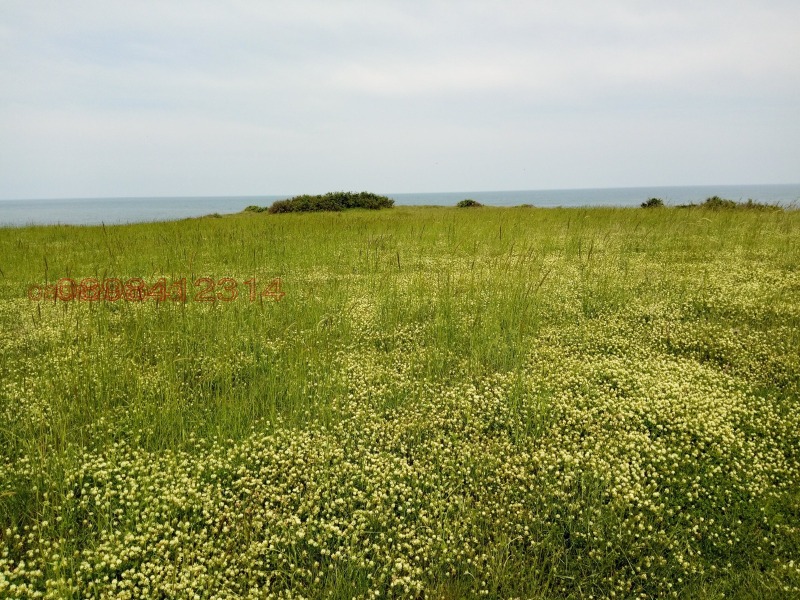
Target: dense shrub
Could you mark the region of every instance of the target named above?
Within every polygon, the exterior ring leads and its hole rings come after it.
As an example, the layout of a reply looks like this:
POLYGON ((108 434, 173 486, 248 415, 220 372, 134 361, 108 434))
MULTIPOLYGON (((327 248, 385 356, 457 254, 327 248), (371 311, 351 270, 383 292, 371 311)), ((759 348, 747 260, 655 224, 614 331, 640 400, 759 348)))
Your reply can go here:
POLYGON ((268 207, 262 207, 255 205, 250 205, 243 210, 246 212, 254 212, 259 213, 268 210, 268 207))
POLYGON ((733 209, 737 208, 737 203, 732 200, 720 198, 719 196, 714 196, 706 199, 704 203, 700 207, 714 210, 727 209, 733 209))
POLYGON ((641 204, 641 208, 659 208, 664 206, 663 200, 659 198, 651 198, 641 204))
POLYGON ((322 195, 301 195, 285 200, 276 201, 268 209, 269 213, 325 211, 339 211, 352 208, 379 209, 393 207, 394 201, 390 198, 367 192, 356 193, 352 192, 332 192, 322 195))
POLYGON ((473 199, 465 199, 459 202, 455 205, 460 208, 480 207, 483 205, 473 199))

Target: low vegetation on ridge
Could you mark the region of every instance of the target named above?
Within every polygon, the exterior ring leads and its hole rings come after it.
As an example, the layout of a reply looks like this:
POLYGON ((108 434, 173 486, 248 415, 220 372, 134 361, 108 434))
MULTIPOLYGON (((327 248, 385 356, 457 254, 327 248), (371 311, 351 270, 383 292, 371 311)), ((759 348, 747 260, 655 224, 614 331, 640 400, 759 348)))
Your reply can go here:
POLYGON ((368 192, 330 192, 323 195, 299 195, 289 199, 276 201, 269 207, 249 206, 243 209, 247 212, 262 212, 266 211, 272 214, 291 212, 341 211, 346 209, 359 208, 375 210, 385 208, 390 208, 394 205, 394 201, 387 197, 368 192))
POLYGON ((779 204, 770 204, 757 202, 749 198, 746 202, 739 202, 717 196, 707 198, 703 203, 697 205, 693 203, 682 205, 678 205, 678 208, 699 208, 709 210, 744 210, 767 211, 782 211, 783 207, 779 204))

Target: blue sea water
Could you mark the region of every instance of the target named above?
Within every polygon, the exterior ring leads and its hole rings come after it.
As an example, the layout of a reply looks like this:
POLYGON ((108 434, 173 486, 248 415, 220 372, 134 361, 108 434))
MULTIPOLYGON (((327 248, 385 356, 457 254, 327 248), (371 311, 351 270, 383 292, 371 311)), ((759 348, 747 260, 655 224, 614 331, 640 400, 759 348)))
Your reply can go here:
MULTIPOLYGON (((798 206, 800 202, 800 184, 781 184, 777 185, 738 185, 613 188, 544 190, 448 192, 444 193, 385 193, 399 205, 431 205, 452 206, 462 199, 471 198, 487 205, 508 206, 531 204, 538 207, 637 206, 651 197, 662 198, 667 205, 698 203, 713 195, 738 201, 754 200, 759 202, 798 206)), ((249 205, 267 206, 274 201, 289 197, 284 195, 256 196, 180 197, 154 198, 97 198, 0 200, 0 226, 12 226, 58 224, 83 225, 162 221, 196 217, 214 213, 226 214, 239 212, 249 205)))

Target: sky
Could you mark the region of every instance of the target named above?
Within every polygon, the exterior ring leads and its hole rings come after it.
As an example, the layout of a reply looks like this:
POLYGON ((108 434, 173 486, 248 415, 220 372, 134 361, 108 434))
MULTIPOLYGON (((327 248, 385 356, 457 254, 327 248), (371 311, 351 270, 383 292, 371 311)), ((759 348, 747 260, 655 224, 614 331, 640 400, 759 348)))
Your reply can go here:
POLYGON ((800 183, 800 3, 795 0, 635 0, 439 1, 435 0, 305 1, 0 0, 0 199, 99 197, 293 194, 348 190, 384 193, 772 183, 800 183))

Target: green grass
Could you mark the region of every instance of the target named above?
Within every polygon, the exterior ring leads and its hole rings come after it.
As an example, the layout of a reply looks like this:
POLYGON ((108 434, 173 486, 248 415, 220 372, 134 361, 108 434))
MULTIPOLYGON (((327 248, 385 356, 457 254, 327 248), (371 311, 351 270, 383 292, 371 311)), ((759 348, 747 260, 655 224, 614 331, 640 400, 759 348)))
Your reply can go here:
POLYGON ((800 212, 485 208, 478 210, 397 207, 391 210, 268 215, 253 212, 164 223, 99 227, 52 226, 0 229, 0 598, 274 597, 787 598, 800 593, 800 212), (250 302, 243 285, 231 302, 30 302, 27 286, 69 278, 194 278, 282 279, 283 300, 250 302))

